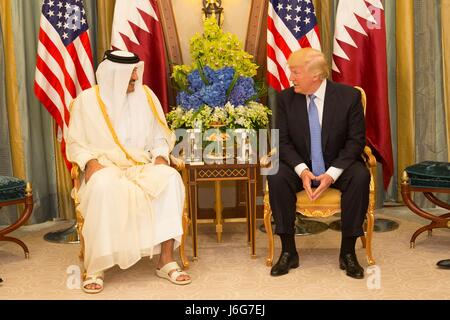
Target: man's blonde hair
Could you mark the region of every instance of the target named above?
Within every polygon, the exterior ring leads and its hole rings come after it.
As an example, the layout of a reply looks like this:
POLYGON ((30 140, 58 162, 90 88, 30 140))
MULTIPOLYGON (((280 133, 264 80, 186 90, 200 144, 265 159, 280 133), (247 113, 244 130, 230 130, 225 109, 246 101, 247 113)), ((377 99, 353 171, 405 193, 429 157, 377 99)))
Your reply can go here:
POLYGON ((328 78, 329 74, 329 69, 327 61, 324 54, 320 51, 312 48, 303 48, 292 53, 289 57, 287 62, 290 67, 304 66, 307 71, 313 73, 318 72, 322 79, 328 78))

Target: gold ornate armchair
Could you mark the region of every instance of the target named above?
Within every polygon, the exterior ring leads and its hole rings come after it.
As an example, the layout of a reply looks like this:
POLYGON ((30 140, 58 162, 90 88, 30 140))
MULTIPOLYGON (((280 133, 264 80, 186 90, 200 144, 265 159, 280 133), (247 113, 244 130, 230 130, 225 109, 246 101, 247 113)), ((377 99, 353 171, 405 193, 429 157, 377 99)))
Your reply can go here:
MULTIPOLYGON (((79 201, 77 193, 80 187, 83 178, 80 174, 80 169, 76 163, 72 163, 71 177, 73 180, 73 187, 71 195, 73 199, 75 204, 76 218, 77 223, 76 226, 80 241, 80 251, 79 256, 80 260, 84 260, 84 239, 82 234, 82 230, 84 222, 84 218, 79 209, 79 201)), ((189 214, 187 199, 185 199, 182 222, 183 230, 183 234, 179 250, 181 261, 184 268, 189 268, 189 263, 185 254, 185 247, 187 231, 188 226, 190 225, 189 214)), ((182 176, 183 181, 186 187, 187 181, 187 176, 184 161, 177 158, 170 154, 171 167, 175 168, 182 176)))
MULTIPOLYGON (((323 218, 331 216, 341 211, 340 203, 341 201, 341 192, 336 189, 328 188, 321 196, 318 200, 310 201, 305 191, 297 193, 296 211, 308 217, 323 218)), ((366 250, 367 260, 369 265, 375 264, 372 254, 372 241, 374 222, 375 196, 376 184, 375 186, 376 176, 376 160, 370 148, 366 146, 362 155, 367 167, 370 171, 369 202, 368 210, 366 216, 367 222, 366 235, 361 237, 363 246, 366 250)), ((274 240, 271 222, 272 212, 270 207, 268 185, 266 181, 264 195, 264 224, 268 239, 268 255, 266 261, 266 266, 271 266, 273 262, 274 250, 274 240)), ((266 156, 260 159, 261 167, 270 167, 270 157, 274 155, 278 150, 274 149, 266 156)), ((355 87, 361 91, 361 98, 363 107, 365 113, 366 105, 366 96, 363 88, 355 87)))

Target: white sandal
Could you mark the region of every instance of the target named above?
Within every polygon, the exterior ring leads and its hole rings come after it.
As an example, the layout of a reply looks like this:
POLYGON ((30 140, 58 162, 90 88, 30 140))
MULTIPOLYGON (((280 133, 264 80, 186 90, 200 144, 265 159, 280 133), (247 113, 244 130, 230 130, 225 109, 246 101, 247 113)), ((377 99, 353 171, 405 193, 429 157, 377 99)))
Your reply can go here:
POLYGON ((178 264, 177 262, 169 262, 160 269, 156 269, 156 272, 157 276, 168 280, 175 284, 179 285, 183 285, 191 283, 192 279, 182 280, 177 280, 177 278, 181 275, 185 275, 189 276, 188 273, 184 272, 178 264))
POLYGON ((91 294, 100 293, 103 289, 104 277, 104 273, 105 272, 101 271, 90 275, 86 275, 86 273, 83 277, 83 281, 82 288, 84 292, 91 294), (85 287, 92 284, 94 284, 99 286, 101 287, 97 289, 89 289, 85 287))

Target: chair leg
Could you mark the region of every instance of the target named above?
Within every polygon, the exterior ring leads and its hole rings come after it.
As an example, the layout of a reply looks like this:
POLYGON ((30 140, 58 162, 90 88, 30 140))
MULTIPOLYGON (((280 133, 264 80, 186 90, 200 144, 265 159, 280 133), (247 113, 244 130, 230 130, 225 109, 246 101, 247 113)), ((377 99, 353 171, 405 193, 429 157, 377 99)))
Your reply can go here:
POLYGON ((188 230, 189 224, 189 219, 187 211, 183 211, 182 223, 183 229, 183 233, 181 242, 179 250, 181 261, 184 269, 188 269, 189 267, 189 263, 187 257, 186 259, 185 248, 186 238, 188 230))
MULTIPOLYGON (((189 263, 185 253, 185 248, 186 240, 189 229, 190 222, 189 211, 188 195, 186 195, 184 200, 182 221, 183 233, 180 246, 179 248, 179 252, 183 268, 188 270, 189 266, 189 263)), ((183 182, 186 192, 190 192, 189 191, 187 183, 187 171, 184 169, 181 173, 183 182)))
POLYGON ((272 212, 270 206, 268 193, 267 192, 264 196, 264 224, 268 238, 268 254, 266 260, 266 265, 270 267, 273 263, 274 249, 274 240, 271 222, 272 212))
POLYGON ((374 195, 371 191, 371 194, 369 195, 372 199, 369 200, 369 206, 368 211, 366 216, 367 218, 366 242, 366 247, 367 261, 369 265, 374 265, 375 261, 372 254, 372 242, 374 226, 374 210, 375 204, 374 195))
POLYGON ((76 200, 75 202, 76 207, 75 209, 76 213, 76 217, 77 221, 76 226, 77 231, 80 245, 79 257, 80 261, 83 261, 84 259, 85 244, 84 239, 82 232, 83 227, 84 223, 84 218, 78 208, 78 204, 76 200))
POLYGON ((0 239, 0 241, 6 241, 13 242, 21 246, 24 251, 25 257, 27 260, 29 257, 29 252, 28 248, 25 244, 25 243, 18 239, 13 237, 3 236, 1 236, 0 239))

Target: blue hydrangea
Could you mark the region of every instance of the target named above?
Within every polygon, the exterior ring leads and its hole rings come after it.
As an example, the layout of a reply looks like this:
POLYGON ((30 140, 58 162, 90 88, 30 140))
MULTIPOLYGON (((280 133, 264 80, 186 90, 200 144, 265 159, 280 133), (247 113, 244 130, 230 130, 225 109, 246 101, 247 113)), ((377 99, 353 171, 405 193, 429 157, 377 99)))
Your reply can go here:
POLYGON ((225 105, 226 101, 226 89, 221 86, 220 83, 212 83, 214 84, 203 87, 199 92, 199 95, 205 104, 213 107, 225 105))
POLYGON ((254 81, 252 78, 246 77, 239 77, 239 78, 230 94, 229 99, 232 104, 236 106, 241 105, 242 105, 248 100, 256 94, 254 81))
POLYGON ((216 73, 217 82, 226 90, 228 90, 232 82, 235 72, 235 70, 233 68, 229 67, 224 67, 224 68, 217 70, 216 73))
POLYGON ((217 81, 216 71, 215 71, 211 68, 209 66, 205 66, 203 69, 203 73, 204 73, 210 85, 211 84, 216 83, 217 81))
POLYGON ((189 88, 188 92, 182 91, 177 96, 177 104, 188 109, 198 109, 201 105, 206 105, 214 107, 222 107, 228 102, 235 106, 242 105, 256 94, 254 82, 252 78, 244 77, 239 77, 234 86, 227 101, 227 92, 231 85, 236 71, 231 67, 225 67, 215 71, 207 65, 202 70, 204 76, 208 81, 208 85, 204 82, 198 69, 191 72, 187 77, 189 84, 189 88))
POLYGON ((201 77, 200 78, 200 74, 198 70, 195 70, 190 73, 189 73, 187 77, 189 84, 189 90, 193 92, 200 90, 205 84, 201 77))
POLYGON ((204 104, 199 93, 199 92, 193 94, 189 94, 184 91, 180 91, 182 92, 179 92, 176 98, 177 102, 177 104, 184 107, 188 109, 197 109, 202 105, 204 104))

